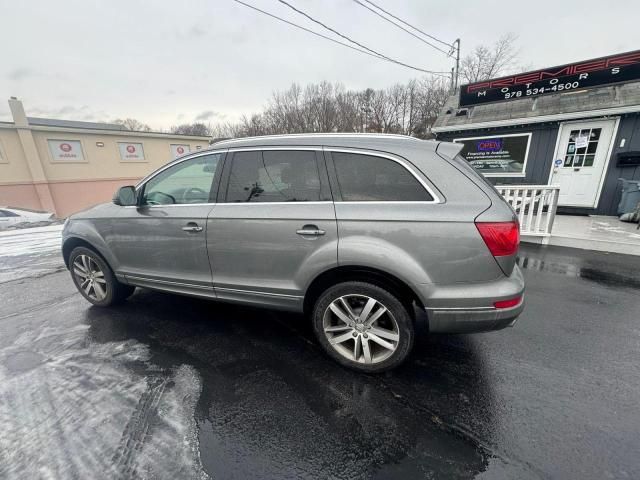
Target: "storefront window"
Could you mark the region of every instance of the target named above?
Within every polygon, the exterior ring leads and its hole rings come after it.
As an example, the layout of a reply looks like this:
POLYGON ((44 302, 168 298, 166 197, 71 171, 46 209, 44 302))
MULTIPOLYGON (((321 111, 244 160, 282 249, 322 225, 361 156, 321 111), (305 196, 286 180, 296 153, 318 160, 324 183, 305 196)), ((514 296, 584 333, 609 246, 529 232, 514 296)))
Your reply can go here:
POLYGON ((453 141, 464 144, 460 154, 465 159, 475 168, 486 175, 507 177, 512 176, 524 176, 531 136, 530 132, 525 134, 515 134, 499 136, 460 138, 453 141))

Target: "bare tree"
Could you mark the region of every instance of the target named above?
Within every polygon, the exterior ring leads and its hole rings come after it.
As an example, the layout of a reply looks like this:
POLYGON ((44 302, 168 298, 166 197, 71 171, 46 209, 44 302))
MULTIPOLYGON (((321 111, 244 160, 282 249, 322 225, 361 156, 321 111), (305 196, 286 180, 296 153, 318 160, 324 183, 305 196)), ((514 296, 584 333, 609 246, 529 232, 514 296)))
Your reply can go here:
POLYGON ((463 58, 460 65, 460 73, 463 83, 472 83, 496 77, 508 73, 508 71, 516 67, 516 60, 519 54, 519 50, 516 46, 517 36, 511 32, 499 38, 497 42, 491 47, 482 45, 476 46, 474 50, 463 58))
POLYGON ((342 87, 336 91, 335 98, 335 105, 337 117, 336 131, 341 132, 360 132, 362 125, 361 115, 359 109, 358 93, 344 90, 342 87))
POLYGON ((171 133, 177 134, 199 136, 211 136, 211 127, 202 123, 197 122, 190 124, 183 124, 171 127, 171 133))
POLYGON ((241 137, 243 136, 243 131, 238 123, 227 122, 225 123, 220 123, 213 125, 210 129, 210 133, 214 142, 218 140, 241 137))
POLYGON ((413 80, 406 84, 397 84, 385 90, 368 89, 361 91, 346 90, 342 84, 323 82, 316 84, 310 84, 303 87, 295 83, 287 90, 274 93, 262 112, 243 117, 236 123, 215 124, 209 131, 214 138, 240 137, 270 134, 326 132, 371 132, 396 133, 421 137, 427 137, 439 110, 449 95, 448 83, 442 79, 425 78, 420 80, 413 80))
POLYGON ((127 130, 134 131, 143 131, 147 132, 152 130, 148 125, 141 122, 136 119, 130 118, 124 119, 116 119, 113 123, 120 125, 127 130))

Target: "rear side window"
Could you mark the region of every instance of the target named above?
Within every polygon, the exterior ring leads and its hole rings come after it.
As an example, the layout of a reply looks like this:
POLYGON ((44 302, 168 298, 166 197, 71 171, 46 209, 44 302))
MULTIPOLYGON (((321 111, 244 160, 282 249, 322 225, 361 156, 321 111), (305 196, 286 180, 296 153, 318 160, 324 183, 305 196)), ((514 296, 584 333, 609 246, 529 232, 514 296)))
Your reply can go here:
POLYGON ((0 210, 0 217, 18 217, 19 215, 13 212, 5 210, 0 210))
POLYGON ((347 153, 331 152, 343 201, 432 201, 433 198, 420 183, 413 174, 400 164, 392 160, 375 156, 347 153))
POLYGON ((257 151, 239 152, 234 155, 230 173, 226 198, 227 202, 295 202, 320 201, 320 179, 315 151, 295 151, 283 150, 281 151, 257 151))

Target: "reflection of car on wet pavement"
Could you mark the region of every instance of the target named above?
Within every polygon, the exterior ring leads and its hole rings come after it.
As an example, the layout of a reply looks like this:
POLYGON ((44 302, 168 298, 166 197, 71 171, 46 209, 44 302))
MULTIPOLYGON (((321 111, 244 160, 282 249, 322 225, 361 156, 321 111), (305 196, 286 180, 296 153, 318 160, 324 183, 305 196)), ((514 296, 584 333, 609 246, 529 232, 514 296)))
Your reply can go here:
POLYGON ((5 207, 0 207, 0 230, 6 229, 11 227, 30 226, 34 224, 46 224, 56 219, 52 213, 5 207))
POLYGON ((513 210, 491 186, 458 155, 462 145, 390 135, 294 135, 232 140, 214 144, 211 150, 185 156, 149 175, 137 187, 122 187, 111 202, 71 216, 63 232, 63 256, 79 292, 95 306, 109 306, 124 300, 140 287, 303 313, 310 317, 320 345, 340 364, 366 372, 378 372, 397 367, 411 351, 415 335, 415 306, 428 313, 431 333, 469 333, 496 330, 511 326, 524 307, 524 282, 516 261, 520 230, 513 210))

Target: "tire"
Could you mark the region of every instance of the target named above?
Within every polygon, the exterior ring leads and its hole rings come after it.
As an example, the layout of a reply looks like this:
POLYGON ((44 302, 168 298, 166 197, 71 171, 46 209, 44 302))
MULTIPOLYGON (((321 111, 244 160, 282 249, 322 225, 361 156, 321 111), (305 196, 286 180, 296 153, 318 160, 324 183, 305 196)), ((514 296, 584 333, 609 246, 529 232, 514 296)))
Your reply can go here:
POLYGON ((133 294, 135 287, 118 282, 112 270, 102 257, 93 250, 85 247, 77 247, 72 250, 69 259, 69 270, 75 286, 85 299, 96 306, 105 307, 120 303, 133 294))
POLYGON ((393 369, 402 363, 412 350, 415 334, 414 323, 405 305, 393 294, 381 287, 364 282, 350 281, 337 284, 325 290, 316 302, 312 314, 313 328, 318 340, 328 355, 343 366, 362 372, 377 373, 393 369), (367 303, 374 302, 367 313, 367 303), (364 314, 365 318, 359 318, 364 314))

